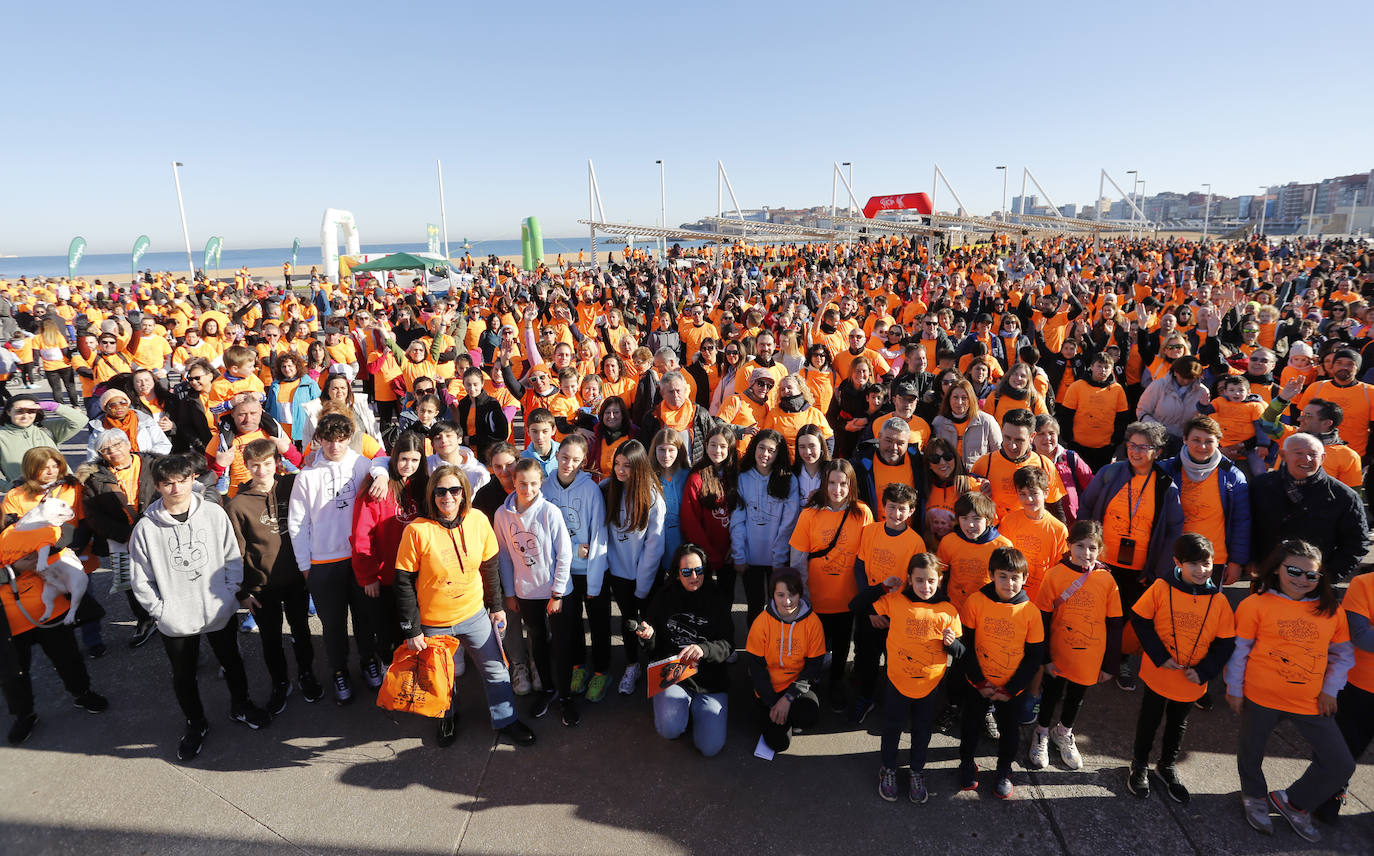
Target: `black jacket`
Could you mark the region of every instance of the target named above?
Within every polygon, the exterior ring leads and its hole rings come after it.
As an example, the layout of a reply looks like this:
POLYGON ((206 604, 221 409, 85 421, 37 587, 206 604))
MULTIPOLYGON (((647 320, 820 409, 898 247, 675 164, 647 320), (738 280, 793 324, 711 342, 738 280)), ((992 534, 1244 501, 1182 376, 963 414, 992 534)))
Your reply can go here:
POLYGON ((1299 539, 1309 542, 1322 551, 1324 567, 1331 569, 1338 579, 1349 576, 1357 568, 1369 545, 1368 529, 1363 503, 1354 490, 1331 477, 1322 468, 1308 481, 1299 484, 1289 480, 1284 468, 1256 476, 1250 487, 1252 535, 1251 554, 1255 561, 1263 561, 1282 540, 1299 539), (1289 486, 1294 490, 1296 498, 1289 495, 1289 486))
MULTIPOLYGON (((652 639, 640 643, 647 649, 651 662, 675 656, 687 645, 695 644, 702 648, 704 655, 698 662, 697 674, 680 682, 683 688, 695 693, 716 693, 729 691, 729 678, 726 661, 734 649, 734 628, 729 603, 715 587, 708 578, 696 592, 689 592, 677 581, 668 581, 652 599, 644 618, 654 631, 652 639)), ((646 678, 651 681, 658 679, 651 669, 646 678)))
POLYGON ((454 408, 455 421, 463 432, 466 444, 473 448, 484 462, 487 451, 493 443, 505 441, 509 428, 508 420, 499 402, 492 396, 484 392, 475 399, 466 396, 459 400, 454 408), (469 414, 476 405, 476 433, 470 436, 466 435, 469 414))
POLYGON ((206 418, 205 407, 198 392, 191 389, 187 383, 183 382, 177 385, 169 398, 166 410, 169 419, 177 426, 177 430, 169 435, 173 453, 182 453, 191 452, 204 454, 212 436, 210 425, 206 418))

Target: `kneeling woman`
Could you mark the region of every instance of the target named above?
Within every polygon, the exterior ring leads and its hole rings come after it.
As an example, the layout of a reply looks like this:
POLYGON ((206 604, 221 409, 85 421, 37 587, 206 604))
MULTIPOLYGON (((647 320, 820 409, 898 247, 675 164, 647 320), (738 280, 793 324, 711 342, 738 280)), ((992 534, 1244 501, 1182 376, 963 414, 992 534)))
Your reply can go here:
MULTIPOLYGON (((664 738, 675 739, 685 733, 690 721, 694 745, 708 758, 722 750, 726 737, 729 679, 725 662, 733 651, 734 634, 729 601, 706 575, 706 552, 696 544, 684 543, 675 550, 670 565, 677 582, 668 581, 653 599, 636 631, 652 661, 678 656, 684 664, 697 666, 697 673, 663 690, 653 698, 655 728, 664 738)), ((651 669, 646 678, 652 682, 659 678, 651 669)))
POLYGON ((789 747, 792 729, 812 727, 819 718, 819 701, 811 686, 823 675, 826 650, 824 628, 802 595, 802 579, 795 570, 785 569, 772 576, 768 605, 752 624, 748 637, 746 653, 751 680, 758 703, 763 741, 775 752, 785 751, 789 747))
MULTIPOLYGON (((403 532, 396 559, 395 594, 406 644, 414 651, 426 649, 426 636, 455 636, 463 642, 460 652, 468 651, 483 678, 492 727, 519 745, 533 744, 536 735, 516 717, 512 687, 497 634, 505 625, 496 536, 485 515, 471 508, 471 488, 461 468, 444 465, 431 473, 426 516, 409 523, 403 532)), ((440 722, 438 742, 441 748, 452 744, 456 738, 457 711, 452 705, 440 722)))

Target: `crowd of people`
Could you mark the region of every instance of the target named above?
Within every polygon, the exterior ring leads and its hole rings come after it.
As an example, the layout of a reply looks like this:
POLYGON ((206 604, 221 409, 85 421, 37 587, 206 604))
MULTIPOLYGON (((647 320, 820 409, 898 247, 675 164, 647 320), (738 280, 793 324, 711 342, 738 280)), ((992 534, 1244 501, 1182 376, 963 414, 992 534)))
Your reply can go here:
MULTIPOLYGON (((210 729, 195 677, 203 636, 225 673, 234 721, 266 728, 293 695, 343 704, 380 687, 394 651, 450 636, 481 677, 492 727, 518 746, 536 742, 526 721, 555 713, 570 728, 611 689, 631 695, 671 660, 685 676, 651 697, 655 731, 715 756, 726 744, 731 679, 748 680, 761 752, 780 752, 828 713, 857 726, 882 707, 878 793, 899 797, 898 741, 911 732, 906 795, 926 802, 925 751, 936 729, 960 734, 959 788, 978 789, 979 739, 995 741, 995 770, 981 785, 1002 799, 1013 795, 1012 765, 1082 767, 1074 734, 1094 686, 1108 681, 1142 696, 1127 789, 1188 801, 1177 765, 1191 709, 1211 709, 1217 694, 1241 717, 1238 771, 1246 820, 1269 833, 1276 813, 1309 841, 1338 816, 1345 787, 1374 732, 1374 575, 1360 573, 1369 538, 1365 501, 1374 392, 1364 368, 1374 354, 1374 249, 1355 243, 995 238, 961 248, 896 236, 842 244, 719 247, 715 265, 675 250, 665 266, 646 256, 526 273, 492 258, 446 295, 388 278, 333 283, 313 276, 308 294, 237 276, 231 283, 149 276, 131 284, 31 279, 0 283, 4 549, 10 568, 0 660, 15 745, 36 729, 31 649, 41 647, 81 709, 106 710, 84 659, 104 655, 101 599, 123 593, 135 622, 131 647, 162 637, 185 727, 176 756, 193 760, 210 729), (112 581, 82 598, 73 623, 35 621, 43 586, 29 513, 54 496, 76 512, 52 539, 112 581), (1266 739, 1279 722, 1290 721, 1312 748, 1313 763, 1293 785, 1271 791, 1262 771, 1266 739), (270 689, 254 702, 237 634, 259 632, 270 689), (73 471, 56 446, 86 430, 86 461, 73 471), (1251 591, 1234 609, 1224 588, 1245 578, 1251 591), (307 622, 314 612, 323 626, 321 661, 307 622), (45 374, 52 401, 25 392, 45 374), (282 640, 289 629, 295 679, 282 640)), ((439 719, 438 745, 457 739, 457 704, 439 719)))

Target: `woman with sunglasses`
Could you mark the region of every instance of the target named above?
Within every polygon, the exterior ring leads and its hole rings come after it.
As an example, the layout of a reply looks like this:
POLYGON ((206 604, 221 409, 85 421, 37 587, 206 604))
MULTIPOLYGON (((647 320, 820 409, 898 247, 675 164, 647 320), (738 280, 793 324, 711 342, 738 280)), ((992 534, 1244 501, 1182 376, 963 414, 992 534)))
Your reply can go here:
POLYGON ((694 399, 699 406, 709 408, 711 400, 720 381, 720 368, 717 358, 718 344, 717 340, 708 336, 701 340, 699 349, 690 362, 683 370, 686 375, 690 377, 694 384, 695 394, 694 399))
MULTIPOLYGON (((498 634, 506 627, 497 538, 485 515, 472 509, 469 482, 460 468, 444 465, 431 474, 425 516, 410 522, 403 531, 396 557, 395 594, 406 646, 417 652, 427 648, 426 637, 455 636, 463 643, 456 656, 468 652, 482 677, 492 727, 519 746, 533 745, 536 736, 516 715, 513 693, 498 634)), ((447 747, 457 739, 456 682, 451 705, 439 723, 438 746, 447 747)))
MULTIPOLYGON (((666 739, 678 739, 691 725, 693 745, 707 758, 720 752, 725 743, 728 714, 729 677, 726 662, 734 651, 734 629, 730 611, 730 600, 709 577, 705 550, 693 543, 684 543, 674 551, 670 564, 670 578, 654 597, 635 631, 651 662, 670 660, 696 669, 695 673, 672 683, 653 697, 655 730, 666 739)), ((663 681, 671 675, 671 666, 667 665, 646 675, 649 681, 663 681)))
POLYGON ((831 369, 831 360, 829 352, 824 345, 814 344, 807 349, 805 364, 799 373, 811 392, 813 404, 824 413, 828 413, 834 396, 834 375, 831 369))
POLYGON ((738 371, 749 361, 752 354, 745 341, 723 339, 723 345, 719 353, 718 382, 711 398, 710 413, 714 416, 718 414, 724 402, 733 392, 738 371))
POLYGON ((1330 573, 1323 568, 1321 551, 1305 541, 1293 540, 1280 543, 1257 570, 1250 595, 1235 608, 1236 646, 1225 668, 1228 706, 1241 717, 1237 765, 1246 820, 1258 831, 1272 835, 1271 813, 1278 812, 1299 836, 1312 843, 1321 839, 1310 814, 1342 790, 1355 770, 1355 762, 1334 717, 1338 695, 1355 660, 1347 616, 1340 606, 1330 573), (1303 775, 1286 789, 1269 791, 1262 767, 1269 735, 1286 719, 1311 748, 1312 760, 1303 775))
POLYGON ((88 423, 84 412, 80 409, 50 401, 40 402, 32 395, 23 394, 12 397, 6 407, 4 420, 0 425, 0 470, 7 484, 22 480, 22 463, 24 455, 32 448, 47 447, 55 449, 88 423))
POLYGON ((983 480, 969 475, 963 461, 951 443, 945 438, 935 437, 928 442, 924 450, 924 463, 925 469, 923 481, 926 491, 924 499, 924 518, 921 522, 920 531, 926 542, 936 544, 954 529, 957 524, 954 508, 956 500, 965 493, 972 491, 981 491, 983 480))

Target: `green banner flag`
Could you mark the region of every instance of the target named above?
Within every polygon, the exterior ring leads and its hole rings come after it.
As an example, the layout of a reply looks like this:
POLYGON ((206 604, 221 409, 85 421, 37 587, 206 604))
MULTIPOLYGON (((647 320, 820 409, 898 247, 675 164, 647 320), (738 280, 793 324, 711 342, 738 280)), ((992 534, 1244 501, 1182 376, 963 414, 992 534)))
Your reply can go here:
POLYGON ((75 272, 85 252, 86 246, 86 240, 82 237, 78 236, 73 239, 69 246, 68 259, 69 279, 75 277, 75 272))
POLYGON ((437 255, 440 251, 440 231, 438 226, 434 224, 427 224, 428 253, 437 255))
POLYGON ((140 260, 150 246, 150 239, 145 235, 138 238, 133 245, 131 266, 133 274, 137 274, 137 267, 140 260))
POLYGON ((293 244, 291 260, 292 269, 294 270, 297 265, 298 255, 301 244, 300 238, 295 238, 293 244))
POLYGON ((214 262, 214 266, 217 270, 221 266, 221 262, 223 249, 223 237, 219 236, 217 239, 218 243, 216 244, 214 262))
POLYGON ((211 269, 212 262, 216 261, 217 253, 222 240, 218 237, 211 237, 207 243, 204 253, 202 271, 207 271, 211 269))

